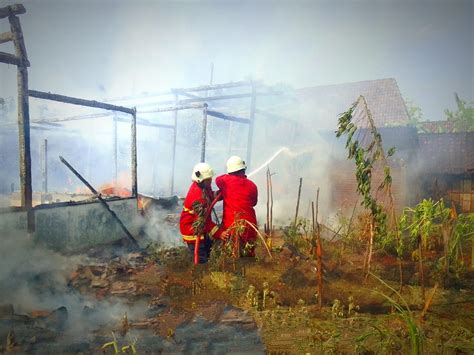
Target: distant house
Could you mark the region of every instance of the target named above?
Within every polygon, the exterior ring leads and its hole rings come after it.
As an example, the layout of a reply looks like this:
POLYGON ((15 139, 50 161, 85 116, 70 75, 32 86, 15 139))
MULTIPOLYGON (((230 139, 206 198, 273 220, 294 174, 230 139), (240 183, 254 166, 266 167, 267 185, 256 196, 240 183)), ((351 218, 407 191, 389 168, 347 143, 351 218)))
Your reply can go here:
MULTIPOLYGON (((271 163, 272 171, 276 172, 274 187, 280 183, 276 196, 288 193, 293 200, 299 177, 304 177, 302 196, 313 196, 316 185, 322 187, 323 206, 329 213, 341 210, 346 214, 362 202, 356 190, 355 163, 347 159, 346 137, 336 138, 335 133, 340 114, 348 110, 360 95, 364 96, 376 127, 381 135, 385 151, 392 147, 396 147, 396 153, 389 161, 393 181, 392 185, 395 207, 399 212, 404 206, 411 206, 428 197, 436 199, 442 197, 449 201, 455 202, 460 212, 474 212, 474 133, 418 133, 417 127, 411 126, 407 109, 395 79, 382 79, 343 84, 303 88, 294 91, 291 102, 287 104, 276 102, 273 117, 266 117, 259 111, 258 121, 262 122, 265 152, 262 148, 260 155, 267 158, 284 145, 293 153, 271 163)), ((423 132, 453 131, 452 123, 444 121, 433 123, 425 123, 423 132)), ((382 193, 376 190, 383 177, 383 172, 376 168, 373 172, 373 193, 381 197, 382 193)), ((368 136, 366 120, 359 122, 359 136, 368 136)))
POLYGON ((374 120, 377 127, 409 125, 409 118, 407 110, 399 89, 396 80, 392 78, 385 79, 373 80, 342 84, 322 86, 304 88, 296 90, 296 95, 300 102, 300 113, 303 119, 310 118, 317 128, 322 129, 334 129, 337 123, 337 119, 340 113, 345 112, 360 95, 363 95, 366 99, 374 120))
MULTIPOLYGON (((345 138, 335 139, 335 132, 339 115, 348 110, 352 103, 356 101, 360 95, 364 96, 375 124, 381 135, 385 150, 391 147, 396 147, 396 155, 390 160, 393 190, 396 207, 399 209, 412 202, 413 194, 407 192, 412 180, 407 170, 414 164, 419 146, 416 129, 408 126, 409 118, 406 107, 395 79, 390 78, 335 85, 313 87, 297 90, 297 96, 300 102, 300 113, 306 125, 303 129, 318 129, 327 132, 323 135, 326 139, 331 151, 325 152, 330 155, 330 161, 328 174, 331 187, 331 197, 329 202, 332 208, 348 211, 361 201, 356 191, 355 166, 353 162, 347 160, 347 153, 344 148, 345 138)), ((382 172, 376 170, 373 177, 374 185, 378 185, 382 178, 382 172)))
POLYGON ((421 192, 423 197, 443 198, 448 201, 453 201, 460 212, 474 212, 474 132, 465 132, 463 133, 427 133, 419 134, 420 150, 419 154, 420 156, 420 170, 419 174, 421 185, 421 192))

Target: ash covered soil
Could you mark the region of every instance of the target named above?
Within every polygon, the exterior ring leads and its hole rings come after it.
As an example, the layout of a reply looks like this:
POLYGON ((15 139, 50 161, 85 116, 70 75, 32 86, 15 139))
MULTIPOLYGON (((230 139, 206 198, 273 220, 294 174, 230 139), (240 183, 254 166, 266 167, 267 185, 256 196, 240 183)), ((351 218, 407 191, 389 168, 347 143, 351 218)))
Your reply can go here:
MULTIPOLYGON (((472 353, 474 347, 474 272, 466 272, 463 283, 452 287, 427 286, 426 294, 434 294, 425 316, 421 319, 420 291, 417 285, 418 276, 411 262, 404 265, 406 283, 400 297, 387 286, 397 287, 397 264, 393 257, 378 255, 373 262, 373 271, 384 283, 372 276, 365 280, 362 269, 363 254, 341 250, 341 243, 324 241, 324 280, 322 309, 318 308, 318 289, 316 263, 310 253, 306 255, 284 240, 283 233, 277 231, 273 239, 272 258, 261 245, 257 249, 257 258, 234 259, 215 253, 208 264, 195 267, 186 247, 167 249, 153 244, 139 251, 125 252, 121 246, 102 246, 79 257, 61 256, 48 267, 27 267, 9 271, 10 277, 3 279, 0 306, 0 352, 37 353, 219 353, 408 353, 412 348, 409 319, 416 323, 424 353, 472 353), (402 305, 400 311, 390 300, 402 305)), ((52 258, 46 252, 27 259, 52 258)))

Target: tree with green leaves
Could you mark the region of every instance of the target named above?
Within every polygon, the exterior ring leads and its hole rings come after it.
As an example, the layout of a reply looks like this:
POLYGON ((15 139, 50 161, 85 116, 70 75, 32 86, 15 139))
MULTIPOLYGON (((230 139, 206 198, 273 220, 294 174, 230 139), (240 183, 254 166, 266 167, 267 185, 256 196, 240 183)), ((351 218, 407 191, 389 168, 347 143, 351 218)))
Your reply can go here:
POLYGON ((467 102, 459 98, 458 94, 455 92, 455 99, 457 106, 457 111, 451 111, 446 108, 445 112, 448 121, 453 123, 457 132, 474 132, 474 102, 467 102))
POLYGON ((418 106, 416 105, 414 101, 408 98, 404 98, 405 104, 409 118, 409 121, 411 125, 416 126, 421 122, 423 121, 423 114, 422 109, 418 106))

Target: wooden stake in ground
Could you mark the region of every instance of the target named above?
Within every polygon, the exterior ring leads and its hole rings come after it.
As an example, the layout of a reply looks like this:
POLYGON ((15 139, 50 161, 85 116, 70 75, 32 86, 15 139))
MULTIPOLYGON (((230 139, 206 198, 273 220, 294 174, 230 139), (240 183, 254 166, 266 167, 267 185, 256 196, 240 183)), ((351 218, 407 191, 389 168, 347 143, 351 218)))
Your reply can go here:
POLYGON ((270 200, 269 193, 270 195, 269 188, 270 190, 269 183, 269 168, 267 168, 266 175, 266 189, 267 193, 266 212, 266 222, 265 226, 264 231, 267 236, 268 237, 270 233, 270 200))
POLYGON ((316 198, 316 212, 313 219, 313 232, 316 238, 316 254, 317 266, 318 288, 318 306, 321 311, 322 306, 323 296, 323 288, 322 255, 323 252, 322 249, 320 233, 320 226, 318 221, 319 199, 319 189, 318 187, 316 198), (316 227, 314 230, 314 226, 316 227))
POLYGON ((266 176, 267 194, 267 215, 265 229, 265 233, 269 239, 270 238, 271 238, 273 230, 272 220, 273 208, 273 202, 272 183, 270 170, 271 169, 267 168, 266 176))
POLYGON ((367 248, 367 259, 366 263, 367 269, 365 277, 366 281, 368 277, 371 269, 371 262, 373 250, 374 232, 374 225, 373 218, 374 217, 370 216, 371 220, 370 219, 369 230, 369 240, 367 248))
POLYGON ((429 308, 432 303, 432 301, 438 287, 438 283, 436 283, 434 287, 432 292, 427 300, 426 299, 425 305, 420 315, 420 321, 423 321, 427 312, 429 308))
POLYGON ((294 225, 296 228, 298 215, 300 200, 302 184, 302 177, 300 177, 299 182, 298 196, 297 201, 295 216, 294 223, 294 225))

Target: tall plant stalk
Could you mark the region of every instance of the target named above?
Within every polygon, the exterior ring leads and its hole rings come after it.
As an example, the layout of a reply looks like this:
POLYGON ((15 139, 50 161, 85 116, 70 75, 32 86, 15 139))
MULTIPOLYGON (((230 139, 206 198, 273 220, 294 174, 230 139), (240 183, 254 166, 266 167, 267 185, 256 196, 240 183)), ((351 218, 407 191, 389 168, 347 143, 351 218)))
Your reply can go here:
POLYGON ((323 254, 320 232, 320 226, 318 221, 319 201, 319 189, 318 187, 316 197, 316 211, 313 215, 313 234, 316 238, 316 254, 317 266, 318 288, 318 306, 320 310, 322 309, 323 295, 323 275, 322 252, 323 254))
MULTIPOLYGON (((373 245, 376 238, 381 239, 390 237, 387 224, 388 217, 386 211, 388 209, 390 216, 390 226, 396 228, 396 220, 393 195, 391 190, 392 178, 390 172, 390 167, 387 158, 394 154, 395 150, 393 147, 385 154, 382 143, 382 138, 375 125, 366 101, 364 97, 360 96, 353 104, 348 111, 340 115, 336 135, 337 137, 346 136, 346 148, 348 151, 348 159, 354 159, 356 166, 357 191, 361 195, 362 199, 361 205, 370 210, 369 231, 369 237, 367 248, 366 256, 364 260, 365 278, 370 274, 373 245), (370 133, 370 138, 369 142, 361 142, 353 137, 358 128, 353 121, 353 113, 360 104, 365 113, 370 133), (377 164, 381 164, 384 176, 382 182, 378 187, 377 191, 385 190, 389 197, 388 207, 383 207, 377 200, 377 196, 373 196, 372 189, 372 172, 377 164)), ((402 284, 403 280, 400 254, 399 261, 400 279, 402 284)), ((399 232, 394 234, 398 236, 399 232)))

